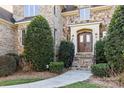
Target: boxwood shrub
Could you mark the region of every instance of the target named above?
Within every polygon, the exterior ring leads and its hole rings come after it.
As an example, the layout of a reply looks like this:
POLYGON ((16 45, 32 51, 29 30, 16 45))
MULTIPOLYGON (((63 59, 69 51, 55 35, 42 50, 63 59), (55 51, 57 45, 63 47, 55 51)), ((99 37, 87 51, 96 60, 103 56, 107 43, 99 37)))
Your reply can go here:
POLYGON ((62 62, 50 62, 49 68, 50 72, 58 73, 62 73, 64 69, 64 63, 62 62))
POLYGON ((110 73, 109 69, 109 65, 106 63, 102 63, 98 64, 95 64, 91 66, 91 70, 93 74, 93 75, 101 77, 109 77, 110 76, 109 71, 110 73))
POLYGON ((16 63, 16 59, 15 61, 14 57, 7 55, 2 55, 4 56, 0 56, 0 76, 7 76, 15 72, 16 70, 16 65, 17 67, 16 63))

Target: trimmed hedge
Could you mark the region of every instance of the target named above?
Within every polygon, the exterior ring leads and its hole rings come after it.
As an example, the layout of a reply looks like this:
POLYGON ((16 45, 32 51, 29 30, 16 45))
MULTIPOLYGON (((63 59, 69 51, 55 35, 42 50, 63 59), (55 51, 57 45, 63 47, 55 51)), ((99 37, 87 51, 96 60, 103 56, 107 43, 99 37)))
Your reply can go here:
POLYGON ((107 62, 104 52, 104 45, 105 41, 104 40, 100 40, 96 42, 95 49, 95 60, 96 64, 101 63, 107 63, 107 62))
POLYGON ((61 41, 59 49, 58 57, 58 61, 60 61, 64 62, 64 66, 67 68, 71 66, 72 66, 72 64, 74 56, 74 44, 72 42, 66 41, 61 41))
POLYGON ((101 63, 99 64, 95 64, 91 66, 91 71, 93 74, 93 75, 101 77, 109 77, 110 75, 109 71, 110 73, 109 69, 109 65, 105 63, 101 63))
POLYGON ((64 69, 64 63, 62 62, 51 62, 49 65, 49 69, 51 72, 58 73, 62 73, 64 69))
POLYGON ((47 21, 44 17, 40 16, 38 16, 34 18, 28 26, 27 31, 26 35, 25 33, 24 48, 24 55, 27 62, 31 62, 33 66, 33 69, 36 71, 43 71, 47 69, 46 66, 47 65, 51 62, 53 61, 54 55, 53 40, 53 39, 50 27, 47 21))
POLYGON ((16 59, 15 61, 14 57, 7 55, 2 55, 4 56, 0 56, 0 76, 7 76, 15 72, 16 70, 16 65, 17 67, 16 63, 16 59))

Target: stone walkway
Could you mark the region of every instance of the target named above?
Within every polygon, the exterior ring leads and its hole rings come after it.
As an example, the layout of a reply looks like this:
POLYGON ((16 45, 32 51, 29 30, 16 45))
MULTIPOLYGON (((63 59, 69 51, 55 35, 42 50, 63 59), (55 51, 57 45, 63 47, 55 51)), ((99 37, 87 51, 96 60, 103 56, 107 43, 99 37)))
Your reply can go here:
POLYGON ((60 87, 73 83, 80 81, 82 81, 86 80, 92 75, 90 71, 78 70, 72 70, 70 71, 69 71, 65 73, 55 77, 48 79, 35 82, 31 83, 22 84, 18 85, 6 86, 0 87, 1 88, 53 88, 60 87))

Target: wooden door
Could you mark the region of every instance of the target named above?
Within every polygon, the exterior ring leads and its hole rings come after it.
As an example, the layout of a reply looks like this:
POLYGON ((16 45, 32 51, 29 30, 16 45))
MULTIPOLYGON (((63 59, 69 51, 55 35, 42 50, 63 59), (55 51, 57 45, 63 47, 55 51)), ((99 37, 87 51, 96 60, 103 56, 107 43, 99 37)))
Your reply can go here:
POLYGON ((78 39, 77 38, 78 42, 77 40, 78 44, 78 52, 91 52, 92 50, 92 33, 88 32, 82 32, 84 33, 79 33, 77 37, 78 39))

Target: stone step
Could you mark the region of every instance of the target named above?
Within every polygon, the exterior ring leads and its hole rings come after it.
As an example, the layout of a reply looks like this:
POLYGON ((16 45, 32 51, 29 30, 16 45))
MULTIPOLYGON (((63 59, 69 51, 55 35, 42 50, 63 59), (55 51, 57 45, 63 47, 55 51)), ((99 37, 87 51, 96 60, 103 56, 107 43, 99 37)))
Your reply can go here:
POLYGON ((86 70, 87 71, 91 70, 91 68, 87 68, 75 67, 71 67, 72 70, 86 70))
POLYGON ((72 64, 72 69, 78 70, 76 69, 90 70, 93 63, 93 55, 90 53, 85 53, 87 54, 83 53, 78 53, 74 58, 74 60, 72 64))
POLYGON ((76 58, 93 58, 93 55, 86 55, 82 54, 84 55, 75 55, 76 58))

